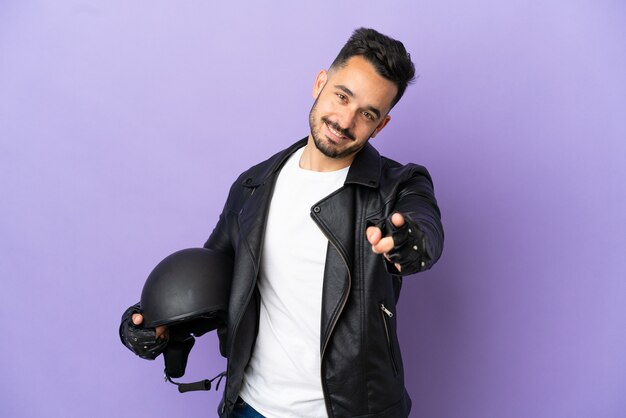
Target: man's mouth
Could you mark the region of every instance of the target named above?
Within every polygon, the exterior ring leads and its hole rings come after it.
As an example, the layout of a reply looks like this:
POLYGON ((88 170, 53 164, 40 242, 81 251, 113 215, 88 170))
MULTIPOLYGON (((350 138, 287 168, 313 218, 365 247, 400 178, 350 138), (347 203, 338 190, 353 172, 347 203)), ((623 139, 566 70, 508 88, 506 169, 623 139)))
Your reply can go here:
POLYGON ((326 126, 328 130, 335 138, 330 138, 336 140, 333 142, 338 142, 343 141, 348 139, 353 140, 352 135, 346 134, 344 130, 340 128, 337 124, 330 121, 324 118, 323 121, 326 126))

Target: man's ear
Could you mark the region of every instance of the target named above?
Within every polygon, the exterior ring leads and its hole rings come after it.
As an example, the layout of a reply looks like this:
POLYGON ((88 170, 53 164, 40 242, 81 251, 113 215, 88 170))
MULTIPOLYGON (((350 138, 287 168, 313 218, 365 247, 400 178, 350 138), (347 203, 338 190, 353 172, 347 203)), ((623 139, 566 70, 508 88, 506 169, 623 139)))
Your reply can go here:
POLYGON ((312 94, 314 99, 316 99, 328 80, 328 72, 325 70, 320 70, 317 75, 315 81, 313 88, 312 94))
POLYGON ((386 115, 383 119, 378 125, 370 136, 370 138, 374 138, 389 122, 391 120, 391 116, 390 115, 386 115))

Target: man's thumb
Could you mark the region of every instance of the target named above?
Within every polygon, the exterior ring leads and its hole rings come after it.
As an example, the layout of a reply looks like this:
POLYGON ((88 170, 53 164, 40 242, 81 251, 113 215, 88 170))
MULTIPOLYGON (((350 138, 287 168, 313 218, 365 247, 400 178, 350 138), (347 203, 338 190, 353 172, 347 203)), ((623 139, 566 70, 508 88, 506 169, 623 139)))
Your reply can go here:
POLYGON ((134 315, 133 313, 132 320, 134 325, 140 325, 143 321, 143 317, 141 314, 137 313, 135 313, 134 315))

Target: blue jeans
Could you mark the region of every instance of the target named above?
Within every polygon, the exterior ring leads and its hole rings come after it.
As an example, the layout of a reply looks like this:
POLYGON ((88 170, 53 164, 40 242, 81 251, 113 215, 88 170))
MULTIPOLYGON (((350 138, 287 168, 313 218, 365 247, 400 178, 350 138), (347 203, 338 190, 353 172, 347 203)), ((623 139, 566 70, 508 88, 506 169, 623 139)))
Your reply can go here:
POLYGON ((262 415, 240 398, 239 398, 236 404, 235 404, 231 418, 266 418, 262 415))

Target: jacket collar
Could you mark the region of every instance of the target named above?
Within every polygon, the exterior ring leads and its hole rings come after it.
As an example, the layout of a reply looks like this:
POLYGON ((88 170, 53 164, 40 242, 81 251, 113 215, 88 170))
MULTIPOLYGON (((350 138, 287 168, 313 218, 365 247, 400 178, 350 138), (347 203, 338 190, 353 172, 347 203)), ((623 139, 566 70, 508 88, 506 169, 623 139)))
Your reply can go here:
MULTIPOLYGON (((349 169, 345 182, 345 184, 359 184, 367 187, 378 188, 382 164, 379 152, 368 142, 357 154, 349 169)), ((256 187, 265 182, 269 176, 279 171, 290 155, 291 155, 298 149, 306 145, 308 137, 305 137, 284 150, 278 153, 269 159, 267 164, 262 163, 251 168, 242 180, 243 187, 256 187)))

